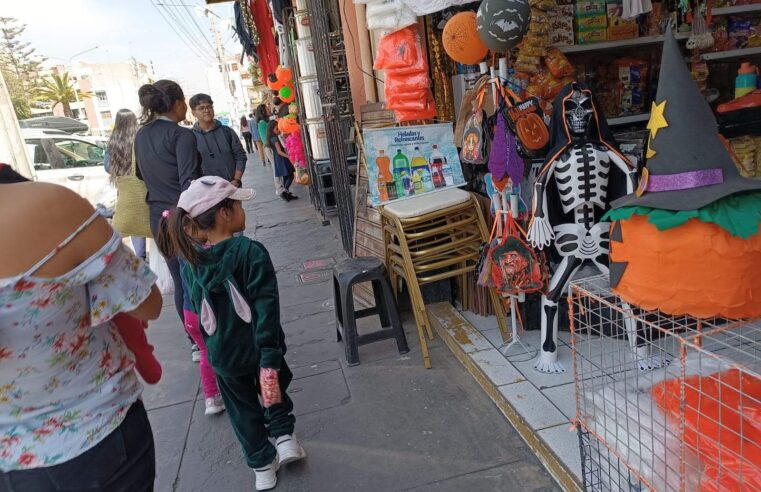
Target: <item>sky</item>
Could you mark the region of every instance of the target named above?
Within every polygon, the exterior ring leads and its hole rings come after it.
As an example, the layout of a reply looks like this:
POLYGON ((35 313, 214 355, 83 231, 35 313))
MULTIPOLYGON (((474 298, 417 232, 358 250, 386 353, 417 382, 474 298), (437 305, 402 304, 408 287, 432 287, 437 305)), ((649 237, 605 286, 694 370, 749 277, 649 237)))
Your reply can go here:
MULTIPOLYGON (((104 63, 126 62, 131 56, 141 62, 153 65, 157 78, 168 78, 179 81, 186 93, 207 92, 206 68, 213 63, 213 42, 208 19, 197 14, 193 6, 205 5, 204 0, 37 0, 33 1, 3 0, 0 15, 16 18, 27 26, 22 39, 30 43, 39 54, 49 58, 47 65, 66 63, 71 56, 97 46, 95 50, 74 58, 73 62, 104 63), (183 42, 182 37, 187 31, 193 36, 197 44, 183 42)), ((208 6, 219 17, 216 21, 227 55, 240 56, 241 47, 230 26, 234 19, 232 2, 208 6)))

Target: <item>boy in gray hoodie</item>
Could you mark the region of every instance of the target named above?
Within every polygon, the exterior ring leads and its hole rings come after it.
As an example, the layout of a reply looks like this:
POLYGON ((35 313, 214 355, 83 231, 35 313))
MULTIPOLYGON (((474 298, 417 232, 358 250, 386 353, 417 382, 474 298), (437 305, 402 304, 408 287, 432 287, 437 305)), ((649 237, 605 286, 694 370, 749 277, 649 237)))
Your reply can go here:
POLYGON ((220 123, 215 117, 213 102, 210 96, 206 94, 200 93, 192 96, 189 102, 192 113, 198 120, 192 129, 196 137, 198 153, 201 163, 201 171, 204 176, 219 176, 229 181, 234 185, 240 188, 242 177, 246 167, 247 156, 236 132, 231 128, 220 123))

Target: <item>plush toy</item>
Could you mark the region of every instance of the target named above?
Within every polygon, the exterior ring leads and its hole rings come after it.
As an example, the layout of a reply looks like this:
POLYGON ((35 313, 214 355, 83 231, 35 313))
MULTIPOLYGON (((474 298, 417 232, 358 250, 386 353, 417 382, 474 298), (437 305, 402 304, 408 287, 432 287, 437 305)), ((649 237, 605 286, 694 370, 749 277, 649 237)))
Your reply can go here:
POLYGON ((532 217, 527 238, 532 245, 540 249, 554 244, 556 265, 541 301, 541 334, 542 344, 534 367, 541 372, 553 373, 564 372, 565 368, 557 360, 558 303, 566 291, 568 282, 584 263, 590 263, 603 273, 608 273, 608 235, 610 223, 602 219, 611 201, 633 191, 637 172, 617 150, 603 113, 599 110, 591 91, 581 84, 567 84, 555 99, 552 121, 551 148, 547 159, 534 184, 532 217))
MULTIPOLYGON (((659 309, 665 314, 677 316, 744 318, 761 316, 761 236, 758 231, 761 220, 761 181, 741 177, 729 153, 719 137, 713 113, 693 81, 670 29, 666 34, 656 99, 653 103, 648 129, 647 163, 636 192, 613 202, 609 217, 615 220, 611 233, 610 283, 613 290, 625 300, 648 310, 659 309)), ((647 357, 645 346, 639 356, 647 357)))

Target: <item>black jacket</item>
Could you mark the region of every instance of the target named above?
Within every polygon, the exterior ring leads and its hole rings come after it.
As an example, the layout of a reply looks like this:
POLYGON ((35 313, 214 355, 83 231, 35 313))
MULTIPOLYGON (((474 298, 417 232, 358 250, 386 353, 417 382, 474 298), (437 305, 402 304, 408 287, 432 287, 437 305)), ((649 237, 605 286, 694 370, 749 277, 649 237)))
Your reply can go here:
POLYGON ((197 144, 197 148, 201 163, 201 168, 203 175, 218 176, 230 181, 234 176, 236 170, 245 171, 247 156, 235 131, 230 127, 223 125, 215 119, 215 125, 210 131, 203 131, 197 122, 193 128, 197 144))

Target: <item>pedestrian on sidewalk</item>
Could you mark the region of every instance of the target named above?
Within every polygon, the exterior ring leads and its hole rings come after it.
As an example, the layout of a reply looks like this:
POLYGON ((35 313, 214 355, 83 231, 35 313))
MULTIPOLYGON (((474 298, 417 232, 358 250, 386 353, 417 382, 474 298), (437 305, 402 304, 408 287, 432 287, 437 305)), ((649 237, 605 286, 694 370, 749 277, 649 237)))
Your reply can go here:
POLYGON ((152 430, 140 397, 143 389, 134 372, 128 348, 111 320, 121 311, 142 322, 158 318, 163 301, 151 270, 121 243, 121 238, 86 200, 66 188, 46 183, 20 182, 14 177, 15 184, 0 184, 0 210, 19 210, 23 213, 5 213, 0 220, 0 227, 10 240, 0 242, 0 305, 0 354, 3 378, 0 402, 0 490, 7 491, 113 490, 152 491, 155 477, 155 454, 152 430))
POLYGON ((246 153, 249 154, 253 153, 253 145, 251 132, 249 126, 248 118, 243 114, 240 121, 240 130, 246 144, 246 153))
POLYGON ((258 128, 258 121, 256 115, 253 113, 249 113, 249 129, 252 135, 252 139, 258 153, 260 161, 264 164, 266 164, 265 161, 264 148, 258 128))
MULTIPOLYGON (((109 174, 111 183, 115 185, 117 177, 128 175, 132 173, 134 142, 138 126, 137 118, 134 112, 128 109, 120 109, 116 115, 113 130, 108 142, 104 157, 104 167, 109 174)), ((146 237, 132 236, 131 241, 136 255, 146 261, 146 237)))
MULTIPOLYGON (((137 132, 135 139, 135 149, 137 164, 137 176, 145 182, 147 190, 146 200, 150 211, 150 224, 153 237, 157 237, 159 223, 164 212, 175 207, 181 192, 189 186, 191 181, 201 176, 201 170, 198 155, 196 138, 192 131, 177 125, 186 118, 187 108, 183 91, 177 83, 169 80, 160 80, 152 84, 146 84, 140 87, 138 94, 143 113, 140 121, 143 126, 137 132)), ((175 309, 187 333, 189 324, 193 319, 186 320, 183 311, 185 289, 180 271, 180 260, 177 256, 165 257, 174 285, 174 297, 175 309)), ((194 363, 201 360, 200 348, 191 340, 191 356, 194 363)))
POLYGON ((189 103, 191 110, 198 121, 192 128, 196 138, 197 148, 201 163, 201 173, 205 176, 219 176, 229 181, 237 187, 242 185, 242 177, 245 171, 247 160, 247 156, 240 142, 240 138, 232 128, 221 124, 219 120, 215 119, 214 104, 210 96, 206 94, 200 93, 190 98, 189 103))
POLYGON ((284 359, 286 351, 285 338, 280 322, 278 285, 273 265, 266 249, 258 242, 234 234, 245 229, 245 214, 240 201, 254 198, 254 190, 239 189, 219 177, 205 177, 193 182, 182 195, 166 229, 170 242, 187 261, 183 274, 187 281, 193 306, 200 315, 209 358, 214 368, 233 429, 243 449, 245 461, 255 472, 257 490, 268 490, 277 486, 277 470, 281 465, 305 458, 305 453, 294 434, 293 404, 286 392, 293 376, 284 359), (208 249, 199 248, 196 240, 187 233, 192 229, 206 236, 208 249), (275 439, 275 447, 268 439, 275 439))
POLYGON ((280 131, 278 128, 277 121, 272 120, 268 123, 267 132, 267 144, 271 150, 273 155, 274 169, 275 176, 282 179, 282 190, 279 196, 287 202, 298 199, 298 196, 293 195, 290 191, 290 187, 294 180, 295 169, 280 139, 280 131))

